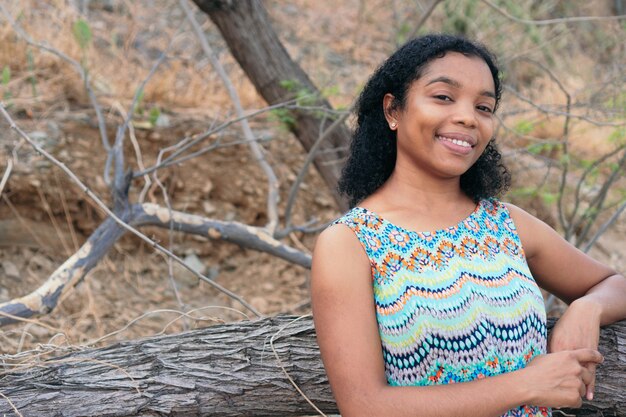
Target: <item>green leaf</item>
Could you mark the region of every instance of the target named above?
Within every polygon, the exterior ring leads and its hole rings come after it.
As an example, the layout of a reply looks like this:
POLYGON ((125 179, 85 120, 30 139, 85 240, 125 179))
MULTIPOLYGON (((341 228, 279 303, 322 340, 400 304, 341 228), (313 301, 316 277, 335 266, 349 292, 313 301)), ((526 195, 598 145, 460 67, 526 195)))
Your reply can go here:
POLYGON ((528 152, 536 155, 545 152, 549 152, 560 147, 561 145, 560 143, 548 142, 539 142, 541 143, 536 143, 528 145, 526 148, 528 152))
POLYGON ((556 202, 558 195, 550 192, 542 192, 541 195, 542 200, 543 200, 546 205, 551 205, 556 202))
POLYGON ((519 187, 512 190, 511 190, 509 194, 514 197, 530 197, 535 196, 538 192, 538 191, 537 187, 531 186, 529 187, 519 187))
POLYGON ((149 121, 152 126, 155 126, 161 114, 161 112, 159 108, 157 107, 152 107, 149 113, 149 121))
POLYGON ((334 85, 335 86, 330 86, 323 89, 322 92, 322 96, 326 98, 337 95, 340 93, 340 90, 338 86, 334 85))
POLYGON ((5 86, 7 86, 10 81, 11 77, 11 73, 10 68, 8 65, 5 65, 2 72, 2 84, 5 86))
POLYGON ((591 167, 595 161, 586 159, 582 159, 579 161, 582 168, 587 169, 591 167))
POLYGON ((289 91, 294 91, 299 88, 300 88, 300 83, 296 80, 281 80, 279 83, 281 87, 282 87, 289 91))
POLYGON ((534 128, 534 124, 532 121, 526 120, 520 120, 514 127, 515 132, 516 132, 522 135, 526 135, 530 133, 534 128))
POLYGON ((294 127, 296 122, 295 118, 293 116, 289 110, 282 108, 277 108, 279 109, 274 109, 270 111, 270 115, 276 120, 277 120, 288 130, 294 127))
POLYGON ((529 153, 537 155, 541 153, 544 149, 544 144, 542 143, 535 143, 527 146, 526 148, 529 153))
POLYGON ((625 138, 626 140, 626 128, 622 127, 619 127, 614 130, 609 136, 607 140, 611 143, 616 144, 621 144, 621 143, 625 138))
POLYGON ((143 115, 143 113, 142 102, 144 97, 144 93, 143 89, 140 89, 136 94, 137 98, 134 106, 132 109, 132 114, 138 113, 137 114, 141 116, 143 115))
POLYGON ((311 106, 315 104, 316 100, 315 96, 308 90, 303 88, 303 89, 298 90, 296 93, 296 105, 305 107, 307 106, 311 106))
POLYGON ((89 25, 84 19, 80 19, 74 23, 73 28, 73 34, 81 49, 86 49, 89 45, 92 39, 92 33, 89 25))

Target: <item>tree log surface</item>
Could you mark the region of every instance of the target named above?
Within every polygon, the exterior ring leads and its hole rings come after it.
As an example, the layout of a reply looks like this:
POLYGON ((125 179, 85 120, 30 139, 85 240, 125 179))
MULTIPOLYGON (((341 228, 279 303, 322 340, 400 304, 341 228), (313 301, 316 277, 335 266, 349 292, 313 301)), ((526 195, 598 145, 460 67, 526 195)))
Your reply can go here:
MULTIPOLYGON (((259 320, 220 325, 178 334, 123 342, 103 348, 82 350, 42 362, 38 362, 27 368, 4 374, 0 379, 0 390, 17 408, 23 416, 259 416, 283 416, 316 415, 315 411, 295 389, 283 372, 281 365, 305 394, 319 409, 328 414, 338 412, 324 372, 311 318, 274 317, 259 320), (270 343, 271 337, 280 362, 276 359, 270 343)), ((576 410, 564 410, 570 415, 603 416, 626 416, 626 321, 602 329, 600 350, 605 356, 605 363, 598 368, 595 400, 576 410)), ((13 409, 6 400, 0 397, 0 414, 13 415, 13 409)))

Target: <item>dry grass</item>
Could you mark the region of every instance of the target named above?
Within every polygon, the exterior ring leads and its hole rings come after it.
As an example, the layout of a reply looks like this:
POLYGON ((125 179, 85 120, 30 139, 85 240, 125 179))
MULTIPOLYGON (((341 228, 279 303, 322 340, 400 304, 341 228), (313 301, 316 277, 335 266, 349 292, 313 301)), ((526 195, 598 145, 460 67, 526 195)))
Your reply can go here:
MULTIPOLYGON (((113 14, 100 9, 91 10, 87 18, 94 38, 86 52, 81 50, 71 29, 81 15, 64 1, 45 2, 28 0, 8 2, 10 11, 34 40, 46 41, 74 59, 84 61, 111 130, 121 119, 118 109, 128 107, 137 88, 162 50, 172 41, 168 58, 147 85, 136 119, 145 122, 154 107, 168 114, 172 120, 171 128, 136 129, 137 141, 146 164, 152 163, 160 149, 170 146, 187 134, 199 132, 213 120, 223 120, 234 113, 228 95, 200 51, 197 42, 172 1, 113 1, 118 9, 113 14)), ((124 237, 79 286, 67 294, 52 315, 1 330, 0 349, 6 353, 48 354, 88 343, 105 343, 241 318, 230 301, 175 272, 189 316, 182 317, 169 282, 166 262, 135 240, 124 237)), ((543 71, 518 59, 527 56, 548 65, 579 105, 574 111, 602 121, 624 122, 625 103, 623 25, 616 22, 535 27, 514 24, 483 5, 467 11, 472 0, 451 0, 437 8, 424 30, 448 30, 464 23, 468 34, 494 47, 505 68, 507 82, 540 105, 557 109, 564 105, 564 95, 543 71)), ((427 1, 364 1, 274 0, 265 2, 285 46, 337 108, 349 106, 370 73, 412 29, 427 1)), ((0 205, 0 218, 20 225, 11 236, 18 236, 25 223, 38 232, 39 241, 21 232, 21 247, 2 247, 0 261, 14 263, 22 274, 19 280, 0 275, 0 287, 5 287, 12 298, 35 289, 77 244, 102 221, 102 215, 61 178, 57 179, 40 158, 23 148, 0 205)), ((96 128, 78 117, 93 114, 80 78, 70 65, 19 40, 7 24, 0 25, 0 62, 10 65, 11 81, 0 90, 28 130, 49 130, 48 121, 56 122, 62 132, 52 149, 104 198, 109 194, 101 178, 104 161, 96 128)), ((175 208, 201 214, 210 206, 212 216, 261 225, 265 219, 265 181, 244 147, 223 150, 160 173, 175 208)), ((175 235, 173 249, 178 253, 195 253, 206 265, 220 269, 219 281, 244 296, 264 313, 307 312, 307 272, 278 260, 232 246, 175 235)), ((560 138, 565 117, 543 113, 507 93, 502 106, 503 123, 511 130, 500 130, 499 139, 508 153, 538 142, 560 138), (510 132, 525 124, 524 136, 510 132)), ((283 197, 304 160, 300 146, 268 115, 254 119, 254 130, 274 139, 265 146, 280 178, 283 197)), ((322 181, 310 172, 296 207, 295 221, 301 224, 315 215, 323 221, 337 215, 322 181)), ((572 124, 570 135, 574 155, 587 158, 596 157, 615 146, 606 140, 615 133, 615 127, 601 127, 579 120, 572 124)), ((265 106, 210 23, 203 25, 238 90, 246 110, 265 106)), ((519 187, 537 185, 547 173, 546 190, 553 192, 558 174, 555 168, 548 172, 545 164, 524 172, 523 164, 540 164, 534 156, 523 153, 515 159, 519 187)), ((623 241, 623 221, 600 246, 595 255, 617 267, 625 267, 624 245, 611 246, 623 241)), ((584 1, 566 2, 545 1, 532 17, 547 18, 561 6, 568 15, 611 12, 592 9, 584 1)), ((519 203, 556 226, 554 207, 539 196, 513 197, 519 203)), ((315 236, 293 236, 291 243, 310 250, 315 236)), ((167 232, 149 230, 149 234, 167 243, 167 232)), ((7 139, 0 152, 4 158, 14 145, 7 139)), ((147 194, 150 201, 163 202, 157 191, 147 194)), ((129 144, 127 155, 133 167, 135 154, 129 144)), ((623 181, 616 186, 617 193, 624 191, 623 181)), ((227 134, 238 137, 236 126, 227 134)))

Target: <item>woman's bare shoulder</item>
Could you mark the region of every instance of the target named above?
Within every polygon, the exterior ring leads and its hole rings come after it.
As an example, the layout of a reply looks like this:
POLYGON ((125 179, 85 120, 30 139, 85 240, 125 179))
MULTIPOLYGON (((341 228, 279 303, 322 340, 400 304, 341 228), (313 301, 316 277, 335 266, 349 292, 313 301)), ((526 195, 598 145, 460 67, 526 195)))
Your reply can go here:
POLYGON ((371 273, 368 258, 361 243, 353 231, 347 225, 338 223, 330 226, 321 233, 318 238, 316 243, 313 255, 312 275, 314 279, 320 280, 330 279, 334 281, 334 277, 344 277, 349 281, 351 276, 359 279, 365 275, 369 277, 371 273))

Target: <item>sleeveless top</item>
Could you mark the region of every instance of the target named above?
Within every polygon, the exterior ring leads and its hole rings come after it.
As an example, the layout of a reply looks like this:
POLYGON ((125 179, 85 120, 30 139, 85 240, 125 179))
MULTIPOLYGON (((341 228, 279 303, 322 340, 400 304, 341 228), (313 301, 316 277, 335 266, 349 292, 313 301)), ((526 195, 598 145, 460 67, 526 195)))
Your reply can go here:
MULTIPOLYGON (((523 368, 531 359, 547 350, 546 314, 542 295, 528 268, 521 242, 507 208, 498 200, 482 200, 469 216, 454 226, 430 232, 414 232, 393 224, 365 208, 355 207, 332 224, 346 224, 356 235, 370 260, 373 282, 375 307, 388 383, 393 386, 422 386, 470 381, 523 368)), ((504 416, 551 416, 551 410, 543 407, 522 406, 508 411, 504 416)))

